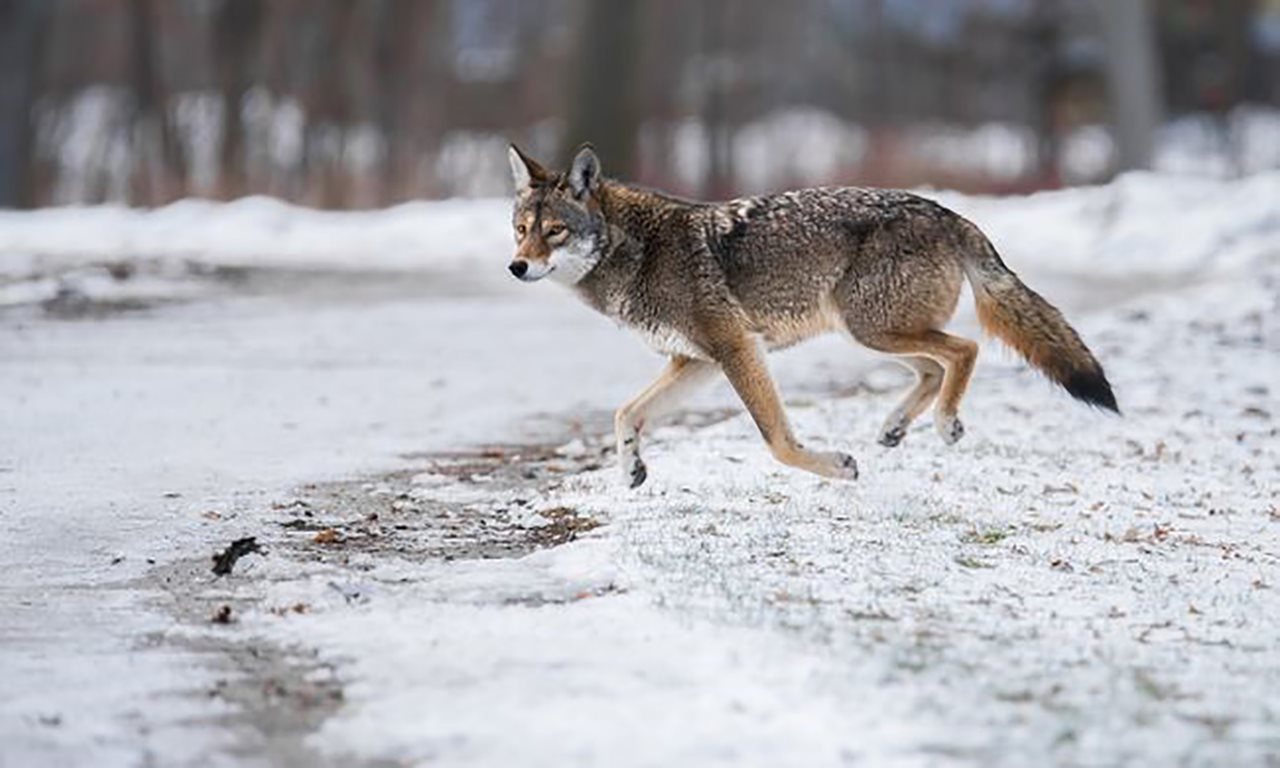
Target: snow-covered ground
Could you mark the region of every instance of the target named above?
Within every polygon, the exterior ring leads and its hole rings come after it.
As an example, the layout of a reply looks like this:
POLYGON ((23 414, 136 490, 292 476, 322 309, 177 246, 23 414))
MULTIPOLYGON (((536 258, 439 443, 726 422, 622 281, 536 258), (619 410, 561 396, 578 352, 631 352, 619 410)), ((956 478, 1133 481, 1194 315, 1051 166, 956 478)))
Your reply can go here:
MULTIPOLYGON (((797 432, 809 443, 851 449, 863 469, 858 483, 831 483, 774 465, 744 415, 659 427, 645 445, 651 480, 636 492, 622 487, 593 418, 644 385, 661 361, 553 286, 509 286, 501 274, 511 245, 504 202, 421 204, 373 214, 323 214, 256 199, 223 206, 191 202, 148 213, 96 207, 0 216, 0 519, 7 578, 0 595, 0 763, 111 764, 266 761, 265 753, 226 751, 254 735, 218 720, 232 704, 201 695, 223 672, 177 642, 207 637, 281 647, 325 661, 344 691, 342 704, 302 741, 316 759, 349 763, 584 765, 1266 765, 1280 747, 1280 265, 1280 173, 1227 182, 1139 174, 1106 186, 1006 200, 936 195, 986 228, 1012 267, 1064 308, 1107 367, 1126 417, 1117 419, 1082 408, 989 343, 962 411, 969 433, 956 447, 942 446, 925 418, 896 450, 873 441, 906 376, 833 337, 773 358, 797 432), (403 492, 405 526, 434 508, 536 530, 564 511, 599 524, 568 543, 511 559, 443 558, 355 547, 356 519, 315 557, 276 524, 301 484, 401 470, 406 480, 370 481, 367 497, 403 492), (244 606, 230 627, 181 623, 160 606, 146 574, 180 557, 205 556, 238 535, 259 535, 271 554, 245 558, 231 579, 205 586, 244 606), (513 484, 510 474, 452 471, 457 461, 421 453, 536 439, 531 430, 556 419, 588 425, 561 448, 562 473, 513 484), (48 319, 69 295, 93 302, 187 300, 89 320, 48 319), (207 280, 214 269, 247 270, 242 283, 207 280)), ((705 411, 733 404, 723 386, 692 404, 705 411)), ((967 308, 955 327, 976 336, 967 308)), ((520 478, 521 459, 500 460, 520 478)))

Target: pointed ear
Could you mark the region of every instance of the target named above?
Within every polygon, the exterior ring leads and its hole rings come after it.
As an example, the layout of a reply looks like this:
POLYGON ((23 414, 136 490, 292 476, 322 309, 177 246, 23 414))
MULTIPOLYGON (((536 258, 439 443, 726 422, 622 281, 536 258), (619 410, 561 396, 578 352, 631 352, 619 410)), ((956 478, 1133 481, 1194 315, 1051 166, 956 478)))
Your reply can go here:
POLYGON ((514 144, 509 144, 508 156, 514 183, 517 190, 522 190, 531 186, 532 182, 536 180, 540 181, 545 179, 548 175, 545 169, 535 161, 528 157, 514 144))
POLYGON ((590 144, 584 144, 580 148, 574 158, 569 174, 569 183, 575 197, 582 198, 588 193, 594 193, 598 188, 600 177, 600 164, 599 160, 590 144))

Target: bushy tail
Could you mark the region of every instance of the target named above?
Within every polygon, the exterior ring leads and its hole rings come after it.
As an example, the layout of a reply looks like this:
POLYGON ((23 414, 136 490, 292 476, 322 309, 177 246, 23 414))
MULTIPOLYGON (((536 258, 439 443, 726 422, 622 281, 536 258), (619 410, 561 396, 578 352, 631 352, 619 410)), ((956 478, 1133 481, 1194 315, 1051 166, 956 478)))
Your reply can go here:
POLYGON ((986 238, 978 234, 981 241, 967 251, 974 255, 963 265, 974 291, 978 318, 985 329, 1012 347, 1030 363, 1076 398, 1091 405, 1119 413, 1117 402, 1101 365, 1059 311, 1024 283, 1006 267, 986 238))

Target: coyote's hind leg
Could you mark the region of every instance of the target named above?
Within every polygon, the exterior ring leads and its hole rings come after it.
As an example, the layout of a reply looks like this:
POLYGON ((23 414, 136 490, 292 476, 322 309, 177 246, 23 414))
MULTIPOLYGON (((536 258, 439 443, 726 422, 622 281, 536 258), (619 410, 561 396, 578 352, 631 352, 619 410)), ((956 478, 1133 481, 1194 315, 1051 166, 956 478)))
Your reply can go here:
POLYGON ((639 436, 646 422, 668 413, 679 405, 680 401, 700 384, 708 380, 717 369, 713 363, 680 356, 672 358, 658 378, 636 397, 618 409, 615 415, 615 432, 619 462, 625 480, 632 489, 642 484, 647 477, 647 469, 639 454, 639 436))
POLYGON ((945 370, 937 398, 935 425, 944 442, 950 445, 958 441, 964 434, 964 428, 957 415, 958 407, 973 371, 979 346, 972 341, 935 330, 913 333, 879 333, 872 336, 865 334, 857 336, 858 340, 872 349, 897 354, 931 358, 945 370))
POLYGON ((917 380, 912 389, 887 417, 882 428, 878 442, 885 447, 896 447, 905 436, 910 424, 935 400, 943 383, 945 370, 942 365, 927 357, 921 356, 903 356, 900 361, 915 371, 917 380))

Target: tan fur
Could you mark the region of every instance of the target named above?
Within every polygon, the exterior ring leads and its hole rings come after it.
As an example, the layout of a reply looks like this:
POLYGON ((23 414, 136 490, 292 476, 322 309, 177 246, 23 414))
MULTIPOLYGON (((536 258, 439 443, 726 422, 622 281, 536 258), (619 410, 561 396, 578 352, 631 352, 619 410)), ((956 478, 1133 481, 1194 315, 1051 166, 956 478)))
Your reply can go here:
POLYGON ((914 370, 917 377, 917 383, 889 415, 882 426, 880 443, 890 447, 897 444, 905 435, 907 427, 933 403, 941 389, 946 369, 934 359, 921 355, 905 355, 898 358, 901 362, 914 370))
MULTIPOLYGON (((936 427, 946 443, 955 443, 963 434, 963 428, 957 418, 958 406, 965 392, 976 361, 978 346, 972 341, 937 330, 927 330, 915 333, 883 333, 875 337, 873 348, 899 355, 909 355, 918 360, 922 358, 933 362, 941 369, 942 377, 936 389, 937 407, 936 427)), ((926 403, 904 410, 898 429, 904 434, 911 421, 927 407, 926 403)), ((887 424, 881 440, 882 444, 893 445, 902 438, 901 434, 895 439, 886 435, 895 427, 887 424)))
POLYGON ((634 487, 644 482, 648 471, 639 456, 639 440, 642 428, 648 421, 661 417, 678 406, 679 402, 699 385, 710 379, 716 372, 716 366, 707 362, 680 355, 672 356, 663 372, 640 394, 620 408, 615 415, 615 432, 617 452, 623 467, 628 473, 630 484, 634 487))
POLYGON ((1044 372, 1055 381, 1065 383, 1073 371, 1084 368, 1097 368, 1099 364, 1059 311, 1011 275, 974 288, 977 317, 984 329, 1005 342, 1023 356, 1030 364, 1044 372))
POLYGON ((764 361, 758 343, 742 334, 736 334, 726 329, 713 353, 714 358, 746 407, 774 457, 784 464, 832 478, 853 479, 857 477, 856 463, 850 456, 840 453, 811 451, 803 447, 793 434, 772 378, 764 361))

